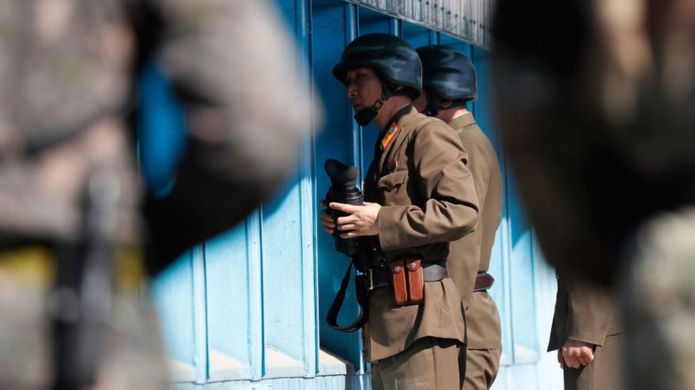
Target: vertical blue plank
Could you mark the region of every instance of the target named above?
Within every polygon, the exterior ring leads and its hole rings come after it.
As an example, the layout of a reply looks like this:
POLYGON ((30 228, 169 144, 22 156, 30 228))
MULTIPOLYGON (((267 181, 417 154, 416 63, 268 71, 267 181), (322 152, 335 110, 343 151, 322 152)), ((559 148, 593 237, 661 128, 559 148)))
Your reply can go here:
POLYGON ((192 254, 188 251, 152 281, 152 288, 153 298, 161 323, 166 347, 171 358, 178 362, 194 367, 194 358, 195 354, 194 345, 195 331, 194 333, 192 270, 192 254))
MULTIPOLYGON (((313 133, 307 132, 300 145, 299 177, 283 197, 265 206, 263 224, 264 232, 263 255, 266 271, 264 275, 266 318, 266 343, 271 347, 303 362, 304 375, 309 377, 316 374, 318 359, 318 351, 316 273, 316 265, 313 242, 315 237, 313 189, 313 133)), ((290 30, 294 32, 300 57, 297 64, 304 88, 310 89, 311 84, 309 61, 311 54, 310 30, 311 16, 310 2, 305 0, 277 1, 277 3, 290 30)), ((306 128, 312 128, 313 124, 307 117, 306 128)))
POLYGON ((431 43, 432 31, 424 27, 412 23, 406 22, 402 22, 401 37, 409 43, 416 49, 420 47, 430 45, 431 43))
POLYGON ((395 35, 401 37, 402 23, 399 19, 394 18, 389 18, 389 34, 395 35))
POLYGON ((196 246, 191 250, 191 254, 193 274, 193 301, 194 323, 194 359, 196 375, 196 383, 205 383, 209 376, 207 334, 207 324, 205 266, 204 252, 202 246, 196 246))
MULTIPOLYGON (((301 284, 303 278, 302 269, 300 199, 298 182, 296 176, 289 187, 279 196, 264 205, 262 211, 262 237, 261 246, 263 266, 263 303, 265 316, 263 325, 265 346, 296 360, 302 359, 304 351, 303 342, 303 290, 301 284)), ((286 27, 297 38, 297 8, 298 0, 276 2, 286 23, 286 27)), ((274 376, 278 374, 270 371, 276 367, 275 362, 266 360, 266 375, 274 376)), ((299 148, 299 145, 285 145, 288 147, 299 148)), ((297 63, 292 66, 301 65, 297 63)))
MULTIPOLYGON (((300 148, 299 177, 282 196, 264 207, 263 228, 264 293, 266 345, 289 357, 303 362, 303 376, 315 376, 318 356, 316 326, 316 315, 315 266, 313 245, 314 233, 312 162, 312 137, 310 133, 296 147, 300 148)), ((294 33, 301 58, 296 65, 302 78, 303 87, 309 89, 310 85, 308 61, 310 57, 309 24, 309 3, 305 0, 278 2, 289 28, 294 33)), ((310 128, 314 124, 307 118, 306 127, 310 128)))
POLYGON ((510 233, 512 252, 511 272, 513 276, 512 282, 512 311, 514 339, 514 361, 520 363, 536 362, 539 357, 536 317, 537 313, 536 307, 534 274, 535 276, 533 244, 531 230, 525 220, 520 203, 519 195, 511 175, 508 179, 508 188, 509 200, 508 205, 511 224, 510 233))
POLYGON ((359 17, 359 35, 364 35, 370 33, 387 33, 394 34, 394 19, 381 13, 372 10, 364 7, 358 7, 359 17))
POLYGON ((210 376, 212 380, 251 379, 251 348, 258 348, 250 345, 249 331, 251 327, 251 311, 260 311, 257 306, 252 308, 251 302, 258 294, 251 293, 250 280, 251 282, 250 268, 254 267, 247 256, 248 251, 247 247, 246 226, 243 224, 205 243, 205 251, 208 316, 208 341, 210 357, 210 376))
POLYGON ((261 222, 260 211, 256 211, 246 219, 246 238, 248 277, 249 313, 249 326, 247 331, 249 336, 247 344, 250 350, 251 376, 253 380, 260 380, 265 373, 265 358, 263 290, 262 280, 263 276, 261 242, 262 242, 261 229, 261 222))
MULTIPOLYGON (((303 319, 304 323, 303 332, 303 355, 305 367, 305 377, 313 377, 318 373, 319 357, 318 313, 317 268, 317 260, 314 243, 316 239, 316 216, 314 212, 317 204, 314 195, 314 139, 315 124, 307 120, 307 126, 313 131, 307 131, 301 142, 300 150, 299 185, 299 200, 301 228, 300 245, 302 268, 302 277, 303 319)), ((309 63, 312 55, 311 38, 312 23, 311 0, 297 0, 297 25, 296 32, 299 49, 302 59, 300 66, 302 75, 304 79, 303 85, 307 88, 313 88, 309 63)), ((321 107, 320 102, 314 101, 316 107, 321 107)), ((316 99, 316 95, 311 98, 316 99)))
MULTIPOLYGON (((353 163, 356 150, 353 143, 353 130, 352 111, 345 96, 345 86, 333 78, 331 70, 338 61, 346 43, 350 41, 356 32, 354 13, 354 6, 336 1, 331 2, 317 2, 312 5, 312 63, 313 77, 323 102, 326 114, 325 123, 315 142, 315 173, 316 187, 315 200, 323 199, 330 183, 323 169, 323 162, 328 158, 334 158, 347 163, 353 163)), ((318 261, 319 307, 320 338, 322 347, 353 363, 359 368, 361 360, 358 333, 349 334, 337 332, 327 326, 325 319, 328 308, 339 288, 342 275, 347 267, 349 259, 335 251, 333 238, 319 228, 316 239, 316 256, 318 261)), ((344 322, 358 314, 353 289, 348 292, 340 319, 344 322)), ((320 205, 315 204, 315 211, 320 205)))
POLYGON ((303 328, 302 270, 301 255, 301 234, 298 185, 293 185, 290 191, 281 198, 263 207, 263 236, 262 243, 263 277, 264 328, 266 333, 265 341, 266 345, 295 359, 301 359, 303 354, 302 338, 303 328))

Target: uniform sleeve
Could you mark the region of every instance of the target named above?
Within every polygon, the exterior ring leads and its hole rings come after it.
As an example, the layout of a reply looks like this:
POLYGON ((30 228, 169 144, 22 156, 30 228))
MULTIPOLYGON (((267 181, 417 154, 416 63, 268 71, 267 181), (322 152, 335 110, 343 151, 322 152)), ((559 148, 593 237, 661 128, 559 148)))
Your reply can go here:
MULTIPOLYGON (((485 228, 484 209, 485 205, 489 179, 489 168, 485 159, 485 152, 477 139, 471 134, 459 132, 459 136, 462 142, 463 147, 467 153, 467 167, 472 175, 479 204, 479 215, 474 231, 453 243, 451 249, 452 251, 451 262, 461 261, 466 263, 459 265, 467 277, 466 281, 471 285, 471 291, 475 281, 475 277, 479 268, 481 249, 481 245, 485 228)), ((453 264, 452 267, 458 267, 453 264)))
POLYGON ((158 251, 165 259, 175 256, 191 245, 235 225, 284 184, 287 175, 296 170, 295 158, 298 152, 300 141, 312 123, 312 107, 308 84, 298 70, 299 62, 290 33, 283 28, 284 22, 267 1, 215 0, 148 0, 162 26, 155 53, 158 63, 170 80, 183 108, 189 137, 186 150, 179 167, 173 189, 166 198, 149 201, 147 208, 155 238, 168 243, 158 251))
POLYGON ((484 147, 482 141, 473 134, 464 133, 460 133, 460 137, 463 146, 467 153, 467 167, 472 174, 479 203, 481 206, 486 204, 486 197, 489 185, 490 177, 490 166, 489 161, 490 157, 484 147))
POLYGON ((412 158, 415 171, 410 173, 410 180, 415 180, 417 189, 425 201, 422 207, 416 205, 398 206, 385 206, 381 208, 377 219, 380 244, 384 251, 413 247, 431 243, 452 241, 461 237, 473 229, 476 223, 478 214, 478 202, 471 173, 466 167, 466 154, 457 135, 444 124, 430 123, 415 134, 412 143, 412 158))
POLYGON ((609 296, 607 292, 592 286, 577 282, 569 282, 567 286, 568 288, 568 315, 566 319, 566 339, 570 339, 585 342, 596 345, 602 345, 608 333, 608 329, 611 322, 614 310, 609 296))

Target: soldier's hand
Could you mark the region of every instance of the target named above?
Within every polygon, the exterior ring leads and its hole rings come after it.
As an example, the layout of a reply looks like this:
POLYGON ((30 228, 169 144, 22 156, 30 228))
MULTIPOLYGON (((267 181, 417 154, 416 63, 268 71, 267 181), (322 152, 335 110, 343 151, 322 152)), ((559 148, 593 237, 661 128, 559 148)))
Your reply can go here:
POLYGON ((327 210, 322 210, 321 212, 321 216, 320 221, 323 227, 324 231, 325 231, 329 234, 333 234, 333 233, 335 229, 335 224, 332 217, 331 216, 327 210))
POLYGON ((588 365, 593 361, 594 355, 593 350, 595 345, 580 341, 568 339, 565 343, 561 350, 565 366, 573 368, 579 368, 588 365))
POLYGON ((364 202, 363 205, 357 206, 334 202, 329 203, 330 208, 344 212, 349 215, 337 218, 337 229, 345 232, 340 235, 341 238, 352 238, 362 236, 370 236, 377 235, 378 231, 377 219, 381 206, 376 203, 364 202))

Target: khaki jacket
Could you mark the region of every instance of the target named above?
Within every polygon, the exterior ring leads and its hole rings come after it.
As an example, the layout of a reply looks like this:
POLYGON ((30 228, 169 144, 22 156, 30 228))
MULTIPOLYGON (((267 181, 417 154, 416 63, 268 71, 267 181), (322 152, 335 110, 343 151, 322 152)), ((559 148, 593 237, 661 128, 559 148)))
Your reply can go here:
POLYGON ((495 303, 487 292, 473 293, 474 284, 477 272, 486 272, 489 267, 491 252, 502 211, 503 191, 502 179, 496 153, 491 143, 476 123, 472 113, 467 113, 447 123, 458 134, 468 155, 468 167, 473 176, 480 207, 478 221, 475 231, 452 243, 452 250, 454 261, 449 262, 450 276, 460 291, 465 306, 468 337, 468 348, 476 349, 501 348, 501 334, 499 314, 495 303))
POLYGON ((606 336, 621 333, 618 315, 614 303, 607 292, 583 283, 571 281, 566 278, 559 277, 556 304, 550 338, 548 347, 548 351, 556 350, 562 347, 566 339, 581 341, 597 345, 603 345, 606 336))
MULTIPOLYGON (((419 256, 426 262, 450 259, 449 244, 472 230, 476 223, 478 202, 471 173, 466 167, 467 155, 458 138, 444 122, 424 116, 412 108, 396 121, 398 126, 389 142, 381 142, 387 139, 389 131, 384 133, 384 140, 379 141, 384 147, 373 177, 367 177, 365 185, 368 200, 382 205, 377 221, 379 244, 389 260, 407 255, 419 256)), ((375 290, 370 297, 367 348, 372 362, 403 352, 414 341, 427 336, 464 341, 464 326, 459 293, 451 279, 446 278, 441 281, 425 283, 425 301, 422 305, 395 306, 391 289, 384 288, 375 290)))

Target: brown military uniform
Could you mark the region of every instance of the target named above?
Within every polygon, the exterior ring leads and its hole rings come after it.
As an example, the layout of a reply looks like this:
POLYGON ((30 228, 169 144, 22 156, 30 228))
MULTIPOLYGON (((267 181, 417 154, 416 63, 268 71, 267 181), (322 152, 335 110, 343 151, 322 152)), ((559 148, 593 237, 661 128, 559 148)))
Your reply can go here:
POLYGON ((619 318, 608 292, 603 291, 596 287, 559 277, 557 297, 549 344, 548 351, 558 350, 562 347, 567 339, 581 341, 596 345, 594 353, 594 360, 587 366, 577 369, 565 367, 564 372, 565 389, 589 390, 594 389, 620 389, 619 349, 620 333, 619 318))
POLYGON ((457 132, 468 155, 468 166, 473 176, 480 207, 478 223, 474 232, 452 243, 452 256, 455 260, 449 263, 450 276, 460 291, 466 309, 467 343, 466 376, 463 389, 488 389, 492 384, 498 371, 501 351, 501 334, 499 314, 495 303, 487 291, 473 292, 476 274, 488 271, 491 252, 496 232, 501 216, 503 193, 502 179, 496 153, 489 140, 478 126, 472 114, 467 112, 448 123, 457 132))
MULTIPOLYGON (((441 121, 421 115, 412 106, 385 134, 381 144, 385 146, 378 159, 373 178, 368 176, 365 185, 367 200, 382 204, 378 217, 378 237, 381 248, 389 260, 409 255, 421 257, 424 263, 445 260, 451 261, 449 243, 469 232, 476 223, 478 203, 471 174, 465 166, 468 157, 457 136, 441 121)), ((373 291, 370 297, 367 347, 370 361, 376 363, 374 388, 413 388, 417 382, 429 389, 451 389, 460 386, 455 363, 452 369, 433 374, 412 376, 416 369, 406 367, 412 356, 426 355, 422 364, 430 364, 427 370, 436 369, 436 361, 457 362, 460 347, 465 337, 460 295, 451 279, 446 278, 440 281, 425 283, 425 302, 419 305, 395 306, 391 289, 383 288, 373 291)))

